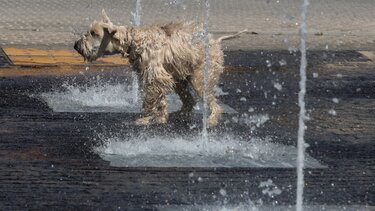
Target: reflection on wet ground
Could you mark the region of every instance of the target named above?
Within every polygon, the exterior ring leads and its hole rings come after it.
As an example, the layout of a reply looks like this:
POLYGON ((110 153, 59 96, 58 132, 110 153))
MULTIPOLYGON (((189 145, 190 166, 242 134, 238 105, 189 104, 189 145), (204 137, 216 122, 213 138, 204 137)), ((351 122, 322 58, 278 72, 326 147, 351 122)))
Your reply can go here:
MULTIPOLYGON (((210 131, 215 140, 206 153, 198 146, 201 123, 201 116, 198 111, 189 118, 183 118, 172 111, 169 123, 165 126, 135 127, 132 122, 138 116, 137 112, 123 112, 130 108, 139 110, 139 106, 127 105, 126 89, 130 75, 128 67, 71 67, 64 73, 64 67, 14 67, 0 69, 0 123, 0 143, 2 191, 0 195, 2 205, 11 209, 23 207, 34 208, 42 207, 75 209, 79 208, 100 209, 135 208, 156 208, 165 205, 198 205, 213 206, 225 204, 234 205, 246 202, 257 207, 283 207, 294 204, 296 173, 292 163, 296 141, 297 126, 298 56, 295 52, 254 52, 229 52, 225 60, 228 66, 216 91, 222 104, 228 106, 219 126, 210 131), (53 104, 64 106, 64 110, 56 110, 53 104), (179 152, 181 161, 173 163, 179 152), (72 101, 78 97, 82 101, 72 101), (82 110, 74 111, 81 106, 82 110)), ((307 163, 305 197, 307 203, 333 205, 340 207, 351 205, 374 205, 374 145, 375 129, 373 112, 375 103, 375 76, 373 63, 357 51, 341 52, 311 52, 309 65, 307 103, 309 117, 306 139, 309 159, 307 163)), ((170 102, 177 102, 172 96, 170 102)))

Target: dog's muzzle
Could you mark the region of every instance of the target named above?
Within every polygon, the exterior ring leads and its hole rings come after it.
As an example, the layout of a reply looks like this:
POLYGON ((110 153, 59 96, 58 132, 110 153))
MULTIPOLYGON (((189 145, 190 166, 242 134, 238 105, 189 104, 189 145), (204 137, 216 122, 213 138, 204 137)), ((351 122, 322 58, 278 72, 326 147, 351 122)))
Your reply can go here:
POLYGON ((74 45, 74 49, 78 52, 81 53, 82 49, 81 51, 79 41, 76 41, 74 45))
POLYGON ((81 38, 80 40, 76 41, 74 45, 74 49, 83 57, 86 62, 88 55, 85 54, 85 50, 83 46, 83 42, 81 38))
POLYGON ((101 41, 100 46, 96 47, 94 46, 88 53, 88 50, 82 45, 84 44, 82 39, 79 40, 75 42, 74 47, 74 48, 79 54, 83 56, 85 61, 87 61, 91 62, 96 60, 96 59, 101 57, 105 55, 105 51, 110 41, 110 33, 106 30, 104 30, 104 35, 102 40, 101 41))
POLYGON ((88 61, 91 62, 96 60, 97 58, 97 48, 93 48, 91 51, 85 48, 84 42, 81 38, 80 40, 76 41, 74 45, 74 49, 84 58, 84 61, 88 61))

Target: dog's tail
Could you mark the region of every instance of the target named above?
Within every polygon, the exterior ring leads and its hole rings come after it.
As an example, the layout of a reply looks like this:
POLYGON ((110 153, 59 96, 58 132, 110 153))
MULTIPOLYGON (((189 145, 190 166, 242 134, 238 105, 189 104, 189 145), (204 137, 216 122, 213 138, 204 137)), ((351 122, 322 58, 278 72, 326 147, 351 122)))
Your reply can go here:
POLYGON ((243 30, 235 34, 231 35, 226 35, 218 38, 217 41, 220 42, 224 40, 232 39, 238 37, 239 35, 248 31, 248 29, 244 29, 246 30, 243 30))

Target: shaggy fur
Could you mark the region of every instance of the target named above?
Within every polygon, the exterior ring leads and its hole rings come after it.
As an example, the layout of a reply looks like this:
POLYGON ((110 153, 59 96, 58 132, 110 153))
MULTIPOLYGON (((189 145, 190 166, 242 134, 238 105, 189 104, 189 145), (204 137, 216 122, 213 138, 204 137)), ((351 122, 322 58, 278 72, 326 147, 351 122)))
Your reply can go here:
MULTIPOLYGON (((166 123, 168 118, 166 95, 168 92, 175 91, 179 96, 183 103, 181 112, 187 113, 191 112, 195 103, 193 98, 189 91, 189 83, 199 97, 203 97, 204 85, 203 79, 204 59, 203 28, 192 23, 172 23, 165 25, 156 25, 140 27, 122 26, 117 26, 113 25, 103 9, 101 21, 92 23, 89 31, 76 42, 74 48, 83 56, 85 60, 92 61, 104 55, 120 53, 128 57, 131 64, 139 76, 144 95, 143 104, 144 115, 135 121, 137 125, 145 125, 155 123, 166 123)), ((218 82, 220 75, 223 71, 223 66, 224 62, 223 55, 220 45, 221 40, 231 38, 237 35, 222 37, 218 39, 214 39, 209 34, 209 48, 208 79, 207 92, 209 112, 208 122, 209 126, 213 126, 217 125, 222 110, 218 104, 213 92, 214 87, 218 82)))

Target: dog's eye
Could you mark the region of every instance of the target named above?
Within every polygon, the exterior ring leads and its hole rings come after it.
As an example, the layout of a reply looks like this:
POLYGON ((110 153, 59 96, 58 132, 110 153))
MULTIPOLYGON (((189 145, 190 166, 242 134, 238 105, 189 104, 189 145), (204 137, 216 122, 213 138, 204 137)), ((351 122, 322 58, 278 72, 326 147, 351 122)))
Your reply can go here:
POLYGON ((94 31, 90 31, 91 36, 96 36, 97 35, 94 31))

